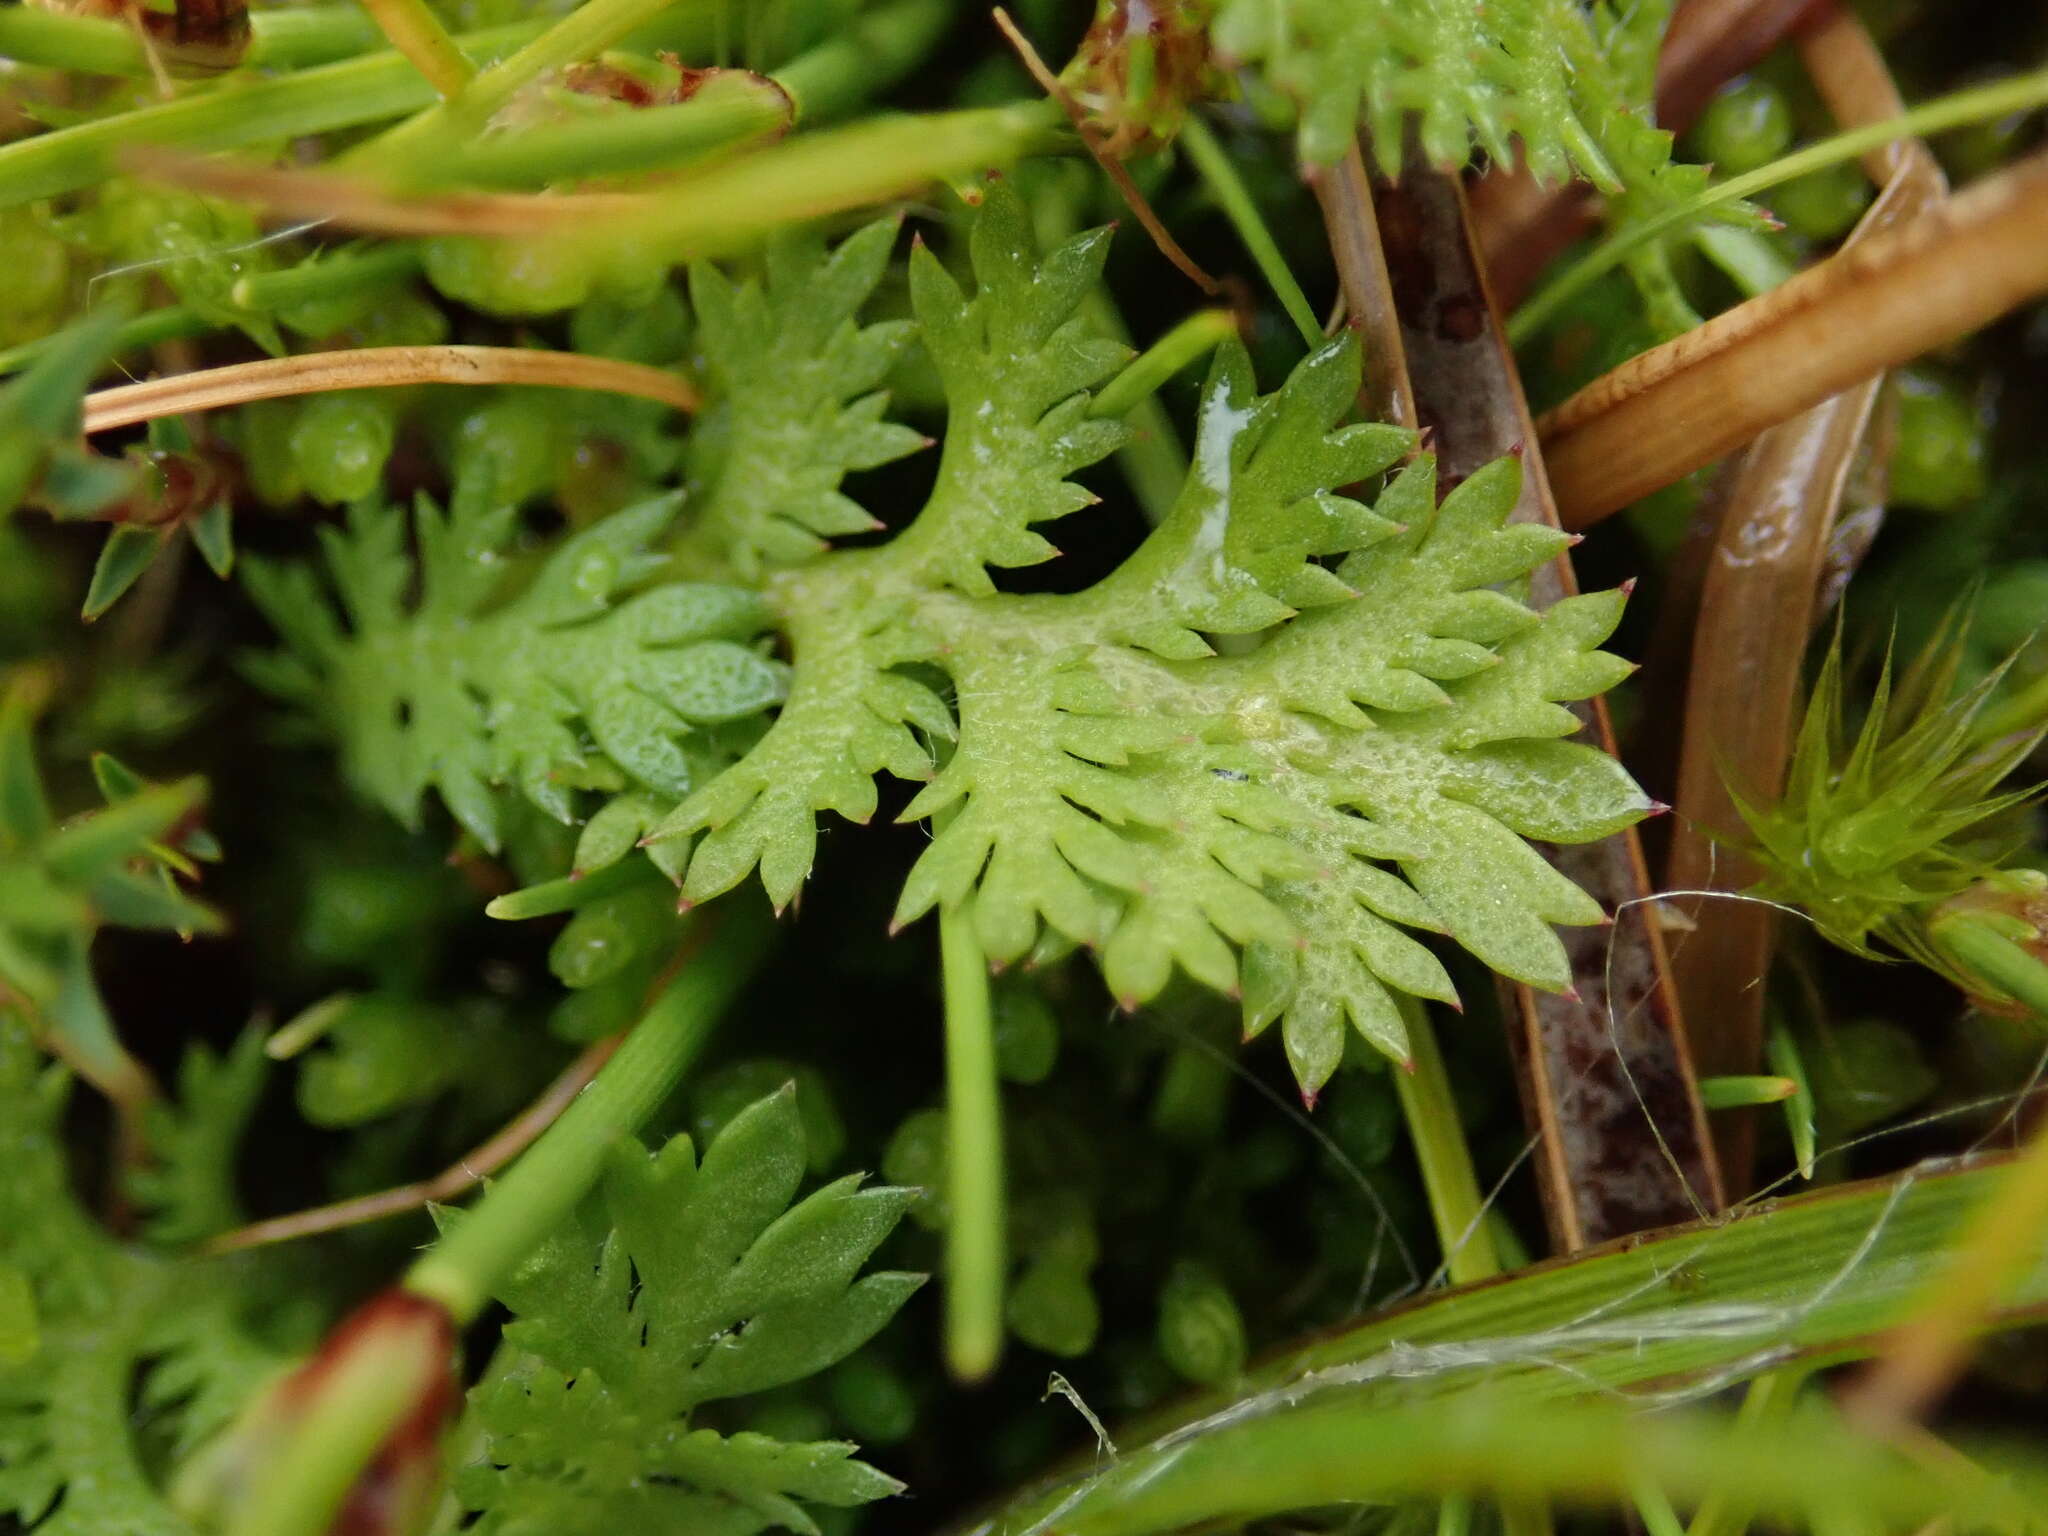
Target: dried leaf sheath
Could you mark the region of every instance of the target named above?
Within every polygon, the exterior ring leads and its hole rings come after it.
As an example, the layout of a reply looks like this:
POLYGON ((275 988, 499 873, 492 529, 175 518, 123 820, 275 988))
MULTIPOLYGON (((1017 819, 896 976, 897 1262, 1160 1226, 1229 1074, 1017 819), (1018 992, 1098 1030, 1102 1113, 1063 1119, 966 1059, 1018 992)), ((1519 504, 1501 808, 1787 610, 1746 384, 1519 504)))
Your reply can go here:
MULTIPOLYGON (((1718 1206, 1721 1191, 1659 933, 1647 907, 1625 905, 1652 891, 1634 833, 1626 832, 1593 845, 1545 850, 1559 868, 1617 915, 1615 927, 1567 935, 1576 994, 1556 997, 1521 987, 1508 995, 1513 1034, 1524 1068, 1524 1094, 1543 1139, 1538 1167, 1554 1241, 1562 1250, 1685 1219, 1718 1206)), ((1398 182, 1374 187, 1417 400, 1446 465, 1469 465, 1533 437, 1527 410, 1478 266, 1458 185, 1411 159, 1398 182)), ((1540 461, 1530 445, 1524 491, 1513 516, 1555 524, 1540 461)), ((1566 558, 1532 572, 1529 596, 1536 605, 1568 599, 1576 586, 1566 558)), ((1615 746, 1605 712, 1595 699, 1576 713, 1609 753, 1615 746)))
POLYGON ((1546 414, 1538 422, 1565 526, 1581 529, 1741 446, 1758 433, 1871 376, 1976 329, 2048 289, 2048 151, 2038 152, 1966 188, 1928 218, 1862 241, 1783 284, 1630 361, 1546 414))
MULTIPOLYGON (((1567 1250, 1719 1207, 1718 1179, 1657 927, 1645 906, 1622 910, 1614 928, 1574 931, 1566 939, 1576 995, 1555 996, 1514 988, 1509 1004, 1529 1109, 1543 1136, 1539 1173, 1556 1245, 1567 1250)), ((1456 474, 1533 438, 1525 403, 1477 266, 1457 184, 1411 158, 1399 183, 1377 185, 1376 198, 1415 396, 1449 473, 1456 474)), ((1635 835, 1627 831, 1586 846, 1544 850, 1559 869, 1613 912, 1651 890, 1635 835)), ((1530 445, 1516 519, 1555 523, 1539 458, 1530 445)), ((1531 600, 1536 606, 1570 600, 1576 584, 1562 555, 1531 574, 1531 600)), ((1596 700, 1576 711, 1607 751, 1614 750, 1604 711, 1596 700)))
MULTIPOLYGON (((1667 884, 1672 890, 1742 890, 1759 874, 1737 851, 1744 827, 1733 794, 1771 800, 1780 788, 1797 727, 1806 649, 1817 619, 1834 525, 1883 383, 1876 377, 1759 436, 1732 469, 1706 571, 1691 655, 1667 884)), ((1777 915, 1761 905, 1708 900, 1687 908, 1695 927, 1674 945, 1674 966, 1689 1017, 1698 1020, 1694 1045, 1703 1072, 1722 1075, 1755 1071, 1762 1059, 1764 989, 1777 915)), ((1804 43, 1810 70, 1848 126, 1893 115, 1901 106, 1861 25, 1844 15, 1804 43)), ((1925 147, 1912 142, 1873 156, 1870 170, 1890 178, 1853 236, 1848 249, 1924 218, 1939 203, 1946 186, 1925 147)), ((1715 1124, 1730 1181, 1747 1184, 1755 1117, 1738 1110, 1715 1124)))

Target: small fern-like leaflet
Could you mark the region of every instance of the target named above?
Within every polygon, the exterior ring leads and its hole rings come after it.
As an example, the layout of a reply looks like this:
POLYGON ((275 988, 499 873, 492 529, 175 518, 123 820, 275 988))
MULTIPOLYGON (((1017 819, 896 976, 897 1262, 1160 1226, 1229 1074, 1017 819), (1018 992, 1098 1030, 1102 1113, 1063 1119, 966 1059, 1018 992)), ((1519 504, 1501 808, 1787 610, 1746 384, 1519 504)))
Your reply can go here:
POLYGON ((782 698, 785 670, 747 642, 764 627, 766 614, 754 593, 721 583, 674 582, 628 596, 667 562, 654 546, 676 514, 673 497, 625 510, 564 541, 519 595, 496 604, 516 529, 516 508, 492 498, 487 487, 459 486, 448 514, 422 498, 409 522, 420 547, 417 605, 405 601, 415 576, 406 553, 408 518, 380 502, 357 504, 343 529, 325 531, 324 544, 340 614, 306 565, 247 561, 248 588, 290 648, 249 659, 257 681, 328 726, 340 740, 351 780, 408 825, 417 824, 423 791, 436 788, 460 823, 491 850, 501 845, 504 818, 491 786, 510 781, 550 816, 572 820, 577 786, 623 787, 617 775, 669 796, 685 793, 719 763, 706 746, 704 728, 746 718, 782 698))
MULTIPOLYGON (((70 1075, 42 1059, 18 1013, 0 1004, 0 1287, 26 1316, 10 1315, 0 1362, 0 1519, 36 1536, 192 1536, 195 1529, 158 1491, 152 1469, 162 1448, 181 1458, 228 1423, 257 1388, 289 1364, 282 1342, 309 1321, 286 1271, 265 1259, 193 1259, 115 1240, 78 1203, 62 1133, 70 1075), (297 1328, 275 1326, 279 1315, 296 1316, 297 1328)), ((232 1195, 231 1158, 260 1086, 261 1040, 252 1033, 221 1062, 196 1047, 181 1075, 186 1103, 151 1107, 160 1160, 137 1188, 148 1238, 179 1243, 240 1219, 232 1195)))
POLYGON ((482 1459, 459 1475, 458 1493, 481 1517, 472 1529, 497 1535, 676 1531, 698 1536, 745 1536, 772 1527, 817 1536, 805 1504, 845 1507, 892 1495, 901 1485, 853 1457, 847 1442, 792 1444, 754 1433, 721 1434, 690 1419, 706 1403, 786 1384, 842 1360, 884 1325, 923 1281, 918 1275, 858 1271, 897 1221, 915 1192, 843 1178, 790 1205, 805 1170, 805 1139, 792 1087, 735 1116, 698 1159, 688 1137, 677 1137, 654 1154, 634 1142, 620 1149, 601 1188, 602 1219, 573 1222, 523 1265, 501 1296, 512 1312, 501 1366, 469 1396, 472 1421, 485 1438, 482 1459))
MULTIPOLYGON (((1211 34, 1216 49, 1227 58, 1253 63, 1298 107, 1301 156, 1312 164, 1332 164, 1366 131, 1382 170, 1399 174, 1410 124, 1425 158, 1442 167, 1463 166, 1477 147, 1498 165, 1524 164, 1539 179, 1554 183, 1576 173, 1614 200, 1608 218, 1623 224, 1686 201, 1707 184, 1708 169, 1672 160, 1673 136, 1652 120, 1656 54, 1673 7, 1670 0, 1368 0, 1221 0, 1211 34)), ((1715 222, 1767 227, 1752 204, 1732 202, 1706 216, 1715 222)))

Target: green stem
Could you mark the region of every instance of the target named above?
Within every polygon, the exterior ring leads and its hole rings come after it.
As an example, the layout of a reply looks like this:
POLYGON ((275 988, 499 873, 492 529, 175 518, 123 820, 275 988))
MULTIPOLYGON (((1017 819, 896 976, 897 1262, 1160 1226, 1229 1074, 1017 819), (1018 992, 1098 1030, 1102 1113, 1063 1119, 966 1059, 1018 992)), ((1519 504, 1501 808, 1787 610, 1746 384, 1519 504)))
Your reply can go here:
POLYGON ((675 5, 703 12, 721 4, 724 0, 587 0, 511 53, 477 73, 458 94, 422 111, 345 157, 353 163, 402 160, 439 136, 469 137, 532 81, 597 56, 675 5))
MULTIPOLYGON (((125 77, 144 77, 152 73, 150 58, 135 28, 105 17, 66 13, 23 5, 0 7, 0 57, 22 64, 125 77)), ((256 11, 250 16, 251 40, 241 65, 246 68, 298 69, 345 59, 382 46, 382 33, 359 6, 351 5, 256 11)))
POLYGON ((1652 1479, 1638 1475, 1631 1479, 1631 1500, 1647 1536, 1685 1536, 1685 1527, 1660 1485, 1652 1479))
POLYGON ((831 39, 772 72, 771 76, 791 95, 799 120, 806 123, 844 113, 896 82, 927 55, 953 19, 954 10, 945 0, 900 0, 867 13, 837 31, 831 39))
POLYGON ((1200 117, 1187 118, 1180 138, 1196 168, 1230 221, 1280 303, 1311 350, 1324 342, 1323 326, 1294 277, 1253 198, 1225 152, 1200 117))
POLYGON ((1171 378, 1236 334, 1235 317, 1226 309, 1200 310, 1179 323, 1129 364, 1093 397, 1089 413, 1098 417, 1123 417, 1151 398, 1171 378))
POLYGON ((959 1380, 978 1380, 993 1370, 1002 1346, 1006 1224, 1000 1100, 987 963, 968 914, 950 910, 941 915, 940 934, 945 1001, 949 1219, 946 1230, 946 1351, 949 1368, 959 1380))
POLYGON ((1005 167, 1021 157, 1067 144, 1057 106, 1043 100, 1004 107, 873 118, 856 124, 798 136, 770 148, 707 167, 600 229, 573 229, 551 237, 553 241, 594 261, 605 259, 623 242, 640 242, 646 251, 670 262, 724 255, 754 244, 778 228, 911 195, 933 184, 1005 167))
POLYGON ((372 15, 383 33, 445 100, 458 93, 473 79, 477 69, 424 0, 363 0, 364 8, 372 15))
POLYGON ((1773 1018, 1766 1039, 1766 1060, 1771 1069, 1793 1083, 1794 1091, 1785 1101, 1788 1133, 1800 1177, 1809 1181, 1814 1177, 1817 1143, 1815 1126, 1816 1106, 1810 1083, 1796 1039, 1781 1019, 1773 1018))
POLYGON ((341 1505, 363 1471, 431 1388, 433 1374, 447 1372, 445 1322, 419 1315, 366 1335, 361 1345, 341 1356, 320 1384, 303 1418, 293 1424, 280 1449, 254 1468, 251 1491, 227 1526, 228 1536, 319 1536, 330 1528, 341 1505))
POLYGON ((303 263, 288 269, 256 274, 238 280, 230 292, 231 301, 239 306, 269 313, 393 281, 419 269, 420 249, 410 242, 387 244, 303 263))
POLYGON ((408 1271, 404 1288, 440 1302, 460 1326, 474 1319, 505 1275, 573 1210, 596 1181, 611 1150, 653 1113, 706 1043, 712 1029, 763 953, 770 926, 751 905, 728 902, 706 916, 714 924, 700 951, 683 965, 618 1050, 569 1108, 453 1228, 408 1271))
POLYGON ((1718 183, 1693 197, 1612 234, 1521 307, 1508 323, 1509 338, 1517 346, 1527 341, 1556 315, 1565 303, 1635 252, 1714 208, 1743 199, 1812 172, 1856 159, 1868 151, 1899 139, 1918 137, 2031 110, 2048 102, 2048 69, 1951 94, 1894 118, 1835 134, 1749 173, 1718 183))
POLYGON ((1437 1536, 1469 1536, 1472 1521, 1473 1505, 1470 1497, 1460 1494, 1445 1498, 1439 1506, 1435 1529, 1437 1536))
MULTIPOLYGON (((1450 1283, 1460 1285, 1495 1278, 1504 1270, 1486 1219, 1487 1211, 1440 1050, 1424 1007, 1415 998, 1396 995, 1409 1038, 1409 1069, 1393 1069, 1397 1094, 1423 1176, 1425 1188, 1450 1283)), ((1504 1536, 1549 1536, 1553 1526, 1547 1505, 1532 1499, 1509 1497, 1499 1501, 1504 1536)))
MULTIPOLYGON (((433 88, 396 52, 387 51, 274 79, 232 80, 218 88, 32 137, 0 148, 0 207, 61 195, 105 179, 118 171, 120 152, 135 145, 172 146, 193 151, 213 151, 257 145, 371 123, 410 112, 433 101, 433 88)), ((533 37, 541 23, 525 21, 464 36, 462 42, 473 56, 490 57, 533 37)))
POLYGON ((1420 1167, 1448 1278, 1455 1285, 1491 1278, 1501 1272, 1499 1259, 1482 1219, 1483 1199, 1441 1055, 1424 1009, 1411 998, 1398 998, 1409 1035, 1410 1061, 1406 1069, 1394 1068, 1395 1087, 1420 1167))
POLYGON ((1995 990, 2023 1004, 2040 1018, 2048 1019, 2048 966, 1984 919, 1968 915, 1955 915, 1927 924, 1927 934, 1937 948, 1967 971, 1989 983, 1995 990))
POLYGON ((759 76, 716 76, 685 103, 542 126, 516 133, 492 134, 447 147, 404 176, 405 186, 539 187, 553 181, 675 167, 708 152, 777 133, 791 123, 791 101, 776 84, 759 76))

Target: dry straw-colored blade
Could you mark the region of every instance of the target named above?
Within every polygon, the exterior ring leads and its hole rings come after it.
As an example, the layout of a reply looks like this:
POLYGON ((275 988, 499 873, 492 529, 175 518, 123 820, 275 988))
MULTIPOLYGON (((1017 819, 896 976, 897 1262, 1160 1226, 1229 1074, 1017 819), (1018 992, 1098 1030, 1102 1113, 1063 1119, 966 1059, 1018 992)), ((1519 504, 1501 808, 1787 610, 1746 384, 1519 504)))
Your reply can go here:
MULTIPOLYGON (((1651 889, 1636 836, 1628 831, 1590 846, 1542 849, 1561 871, 1618 917, 1612 927, 1572 929, 1561 935, 1573 967, 1574 990, 1560 996, 1512 986, 1504 995, 1526 1103, 1538 1133, 1536 1170, 1554 1246, 1563 1251, 1704 1214, 1720 1206, 1719 1181, 1660 936, 1643 901, 1651 889)), ((1449 487, 1505 452, 1524 454, 1524 484, 1513 518, 1557 523, 1530 417, 1499 318, 1481 273, 1460 184, 1411 153, 1399 182, 1374 181, 1369 189, 1370 226, 1361 220, 1331 232, 1351 309, 1370 316, 1381 303, 1397 317, 1389 347, 1400 364, 1387 398, 1410 400, 1438 455, 1440 482, 1449 487)), ((1568 559, 1561 558, 1532 577, 1531 602, 1541 609, 1578 590, 1568 559)), ((1615 738, 1598 700, 1577 708, 1593 742, 1611 753, 1615 738)), ((1336 177, 1323 194, 1327 217, 1348 218, 1351 192, 1336 177)))
POLYGON ((338 350, 240 363, 100 390, 84 398, 84 430, 88 435, 165 416, 274 398, 349 389, 437 383, 467 385, 520 385, 597 390, 655 400, 681 411, 695 411, 700 399, 693 385, 676 375, 653 367, 575 353, 519 348, 459 346, 417 346, 338 350))
MULTIPOLYGON (((1667 888, 1740 890, 1758 873, 1728 846, 1744 829, 1730 790, 1772 799, 1783 781, 1801 711, 1805 652, 1821 609, 1836 525, 1872 421, 1883 379, 1870 377, 1759 436, 1732 466, 1699 515, 1715 520, 1711 537, 1689 538, 1685 556, 1700 598, 1691 643, 1667 888)), ((1760 903, 1706 900, 1691 907, 1692 931, 1674 946, 1674 964, 1700 1070, 1712 1076, 1757 1071, 1763 1055, 1763 979, 1770 967, 1778 914, 1760 903)), ((1874 41, 1855 17, 1840 11, 1801 38, 1801 58, 1820 93, 1844 128, 1897 116, 1903 108, 1874 41)), ((1872 153, 1864 163, 1885 188, 1850 240, 1850 252, 1936 215, 1947 189, 1925 145, 1901 140, 1872 153)), ((1733 1188, 1747 1186, 1756 1116, 1740 1110, 1716 1118, 1723 1168, 1733 1188)))
POLYGON ((1621 366, 1546 414, 1538 423, 1566 527, 1583 528, 1733 451, 1768 429, 1829 397, 1983 326, 2048 290, 2048 151, 2039 151, 1972 185, 1924 218, 1859 241, 1780 286, 1621 366))

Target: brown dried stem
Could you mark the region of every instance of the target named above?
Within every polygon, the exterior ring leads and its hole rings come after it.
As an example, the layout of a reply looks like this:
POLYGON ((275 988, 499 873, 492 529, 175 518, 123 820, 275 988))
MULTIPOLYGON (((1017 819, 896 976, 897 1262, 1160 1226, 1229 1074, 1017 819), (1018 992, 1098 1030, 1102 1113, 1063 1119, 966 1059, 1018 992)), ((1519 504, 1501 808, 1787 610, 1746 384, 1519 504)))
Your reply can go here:
MULTIPOLYGON (((1508 991, 1508 1012, 1528 1110, 1539 1132, 1538 1177, 1555 1246, 1563 1252, 1638 1230, 1693 1218, 1719 1206, 1719 1183, 1658 931, 1641 901, 1651 889, 1635 836, 1628 832, 1587 847, 1544 849, 1546 857, 1617 916, 1614 927, 1568 930, 1563 937, 1574 968, 1574 991, 1557 997, 1520 986, 1508 991)), ((1557 523, 1520 382, 1477 257, 1459 183, 1427 165, 1412 149, 1399 182, 1373 184, 1378 230, 1415 410, 1438 450, 1440 483, 1451 486, 1502 453, 1522 451, 1525 474, 1515 519, 1557 523)), ((1561 558, 1532 576, 1530 601, 1540 609, 1577 590, 1568 559, 1561 558)), ((1595 701, 1577 710, 1601 747, 1614 751, 1605 711, 1595 701)), ((1332 237, 1340 253, 1364 233, 1339 230, 1332 237)))
POLYGON ((530 1105, 487 1140, 430 1179, 262 1221, 211 1238, 203 1247, 207 1253, 221 1253, 292 1240, 400 1215, 458 1197, 513 1160, 544 1132, 582 1091, 619 1046, 623 1033, 596 1042, 579 1055, 530 1105))
POLYGON ((1212 296, 1222 291, 1219 283, 1188 255, 1161 220, 1083 109, 1000 5, 991 12, 996 25, 1035 81, 1067 116, 1084 145, 1154 243, 1171 264, 1206 294, 1212 296))
POLYGON ((1633 360, 1589 385, 1538 421, 1567 528, 1584 528, 1748 442, 1765 430, 1887 369, 1971 332, 2048 289, 2048 152, 2038 152, 1975 184, 1920 220, 1861 240, 1780 286, 1633 360))
POLYGON ((512 237, 556 234, 646 210, 646 196, 626 193, 502 193, 468 192, 400 194, 358 177, 319 169, 271 167, 219 156, 202 157, 156 146, 137 146, 125 152, 124 164, 135 173, 212 196, 257 205, 270 214, 381 235, 416 237, 454 235, 512 237))
POLYGON ((696 410, 700 398, 691 383, 661 369, 583 354, 533 349, 462 346, 420 346, 336 350, 236 364, 96 391, 84 398, 84 431, 90 434, 182 412, 212 409, 259 400, 348 389, 426 384, 517 385, 599 390, 655 400, 683 412, 696 410))
MULTIPOLYGON (((1688 541, 1688 554, 1704 563, 1692 641, 1667 884, 1672 890, 1742 889, 1759 873, 1727 844, 1744 830, 1730 790, 1769 800, 1782 784, 1800 712, 1804 655, 1819 614, 1837 520, 1884 382, 1880 374, 1761 434, 1730 470, 1727 482, 1705 512, 1714 523, 1712 538, 1688 541)), ((1761 904, 1708 900, 1694 905, 1694 931, 1674 949, 1674 966, 1701 1070, 1716 1075, 1754 1072, 1762 1054, 1764 989, 1776 933, 1776 913, 1761 904)), ((1844 128, 1897 116, 1903 109, 1874 43, 1856 18, 1837 10, 1800 40, 1802 55, 1817 86, 1844 128)), ((1945 196, 1945 181, 1923 145, 1906 140, 1866 159, 1866 169, 1886 179, 1883 193, 1850 239, 1854 246, 1927 216, 1945 196)), ((1723 1167, 1733 1188, 1746 1185, 1753 1154, 1754 1114, 1737 1111, 1716 1118, 1723 1167)))
POLYGON ((1328 169, 1310 168, 1309 181, 1320 205, 1351 326, 1361 332, 1364 372, 1361 407, 1368 415, 1414 429, 1418 424, 1415 398, 1404 355, 1401 326, 1378 227, 1361 144, 1354 140, 1341 160, 1328 169))

